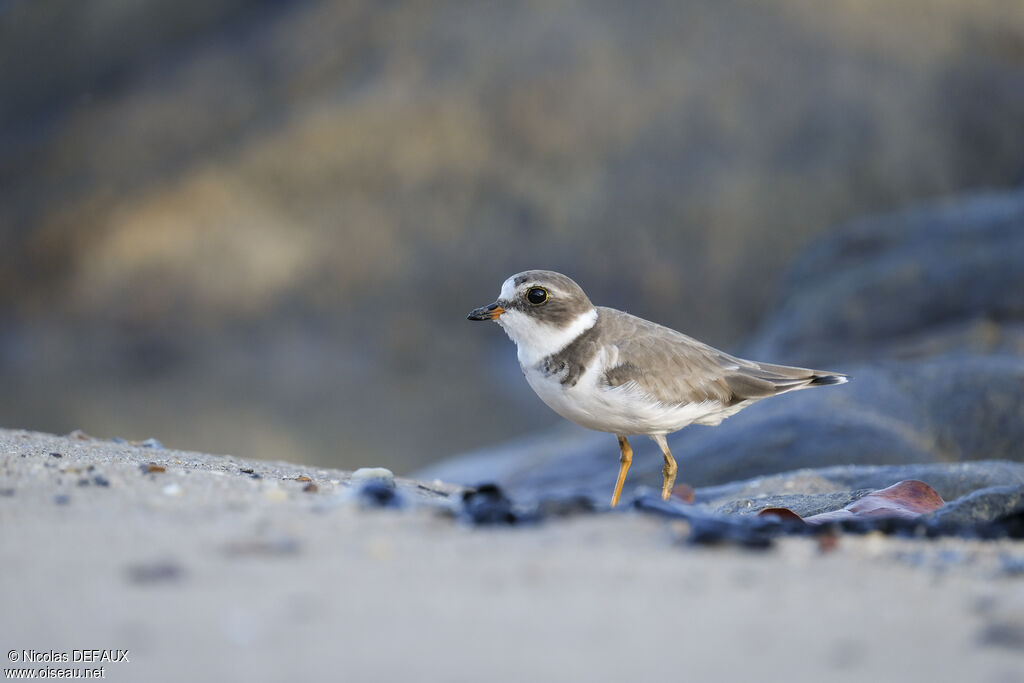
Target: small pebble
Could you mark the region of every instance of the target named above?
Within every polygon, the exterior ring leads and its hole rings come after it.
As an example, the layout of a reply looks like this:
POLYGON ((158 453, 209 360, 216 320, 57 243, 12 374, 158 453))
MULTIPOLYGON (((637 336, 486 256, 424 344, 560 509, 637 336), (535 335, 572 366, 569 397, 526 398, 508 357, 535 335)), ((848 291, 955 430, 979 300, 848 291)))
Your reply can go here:
POLYGON ((162 443, 156 439, 151 437, 143 441, 139 445, 144 448, 161 449, 165 449, 162 443))
POLYGON ((375 467, 360 468, 352 473, 352 483, 375 482, 394 488, 395 484, 393 472, 385 468, 375 467))
POLYGON ((100 475, 94 475, 93 481, 97 486, 106 487, 110 487, 110 482, 104 477, 100 475))
POLYGON ((62 458, 63 456, 64 455, 58 452, 50 452, 49 455, 56 458, 62 458))
POLYGON ((140 465, 140 469, 143 474, 156 473, 161 473, 166 472, 166 468, 162 466, 155 463, 146 463, 140 465))

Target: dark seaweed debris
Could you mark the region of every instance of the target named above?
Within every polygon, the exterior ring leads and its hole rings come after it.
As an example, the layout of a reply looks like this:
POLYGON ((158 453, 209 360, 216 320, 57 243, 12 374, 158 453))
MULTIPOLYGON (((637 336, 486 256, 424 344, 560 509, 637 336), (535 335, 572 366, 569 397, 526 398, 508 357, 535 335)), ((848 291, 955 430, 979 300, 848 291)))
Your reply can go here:
POLYGON ((510 525, 539 522, 543 516, 534 508, 525 508, 514 504, 498 485, 491 483, 486 483, 463 492, 458 516, 464 520, 477 525, 510 525))
POLYGON ((815 535, 823 527, 812 527, 799 520, 770 516, 759 517, 755 516, 723 515, 709 513, 695 507, 664 500, 654 495, 642 495, 633 500, 633 507, 639 511, 687 521, 689 525, 689 532, 686 542, 696 545, 710 545, 733 544, 752 549, 766 549, 771 547, 774 539, 782 535, 815 535))
POLYGON ((1024 538, 1024 508, 992 520, 973 523, 950 523, 927 516, 910 519, 889 517, 846 519, 816 526, 793 519, 785 519, 771 515, 762 517, 750 515, 736 516, 714 515, 694 507, 663 500, 653 495, 643 495, 634 500, 634 507, 639 511, 687 521, 691 525, 687 543, 702 545, 734 543, 747 547, 768 548, 776 537, 787 535, 820 536, 842 532, 856 534, 875 532, 901 537, 916 538, 954 537, 987 540, 1024 538))
POLYGON ((583 514, 592 514, 599 511, 600 507, 588 496, 580 494, 544 498, 530 504, 517 503, 510 499, 498 485, 493 483, 485 483, 463 492, 456 515, 464 521, 478 525, 511 525, 534 524, 549 518, 563 518, 583 514))
POLYGON ((401 508, 405 506, 405 501, 392 485, 379 481, 368 481, 357 491, 357 500, 361 506, 371 508, 401 508))
MULTIPOLYGON (((688 527, 685 542, 695 545, 729 544, 754 549, 770 548, 777 537, 784 536, 803 536, 817 539, 823 550, 833 547, 839 534, 864 534, 874 532, 907 538, 957 537, 971 539, 1024 539, 1024 502, 996 517, 970 521, 940 513, 944 510, 952 510, 958 501, 948 503, 932 513, 911 517, 885 516, 839 516, 822 524, 810 524, 794 513, 780 515, 778 510, 766 515, 716 513, 703 506, 687 504, 675 499, 664 501, 655 492, 642 492, 628 505, 619 509, 633 509, 642 513, 687 521, 688 527)), ((476 525, 511 525, 536 524, 550 518, 609 512, 608 507, 589 496, 578 494, 549 497, 530 502, 512 500, 496 483, 485 483, 464 491, 449 511, 458 519, 476 525)))

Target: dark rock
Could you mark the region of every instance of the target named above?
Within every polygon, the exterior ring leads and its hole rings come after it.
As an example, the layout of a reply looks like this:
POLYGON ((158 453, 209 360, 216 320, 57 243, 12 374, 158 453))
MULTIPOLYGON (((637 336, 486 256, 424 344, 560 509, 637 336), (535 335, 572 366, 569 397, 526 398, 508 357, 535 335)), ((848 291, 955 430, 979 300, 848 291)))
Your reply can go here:
POLYGON ((952 524, 967 524, 982 521, 992 521, 1005 518, 1024 509, 1024 484, 1003 486, 994 486, 974 491, 948 503, 931 515, 936 522, 952 524))
POLYGON ((787 508, 801 517, 806 517, 843 508, 868 493, 868 489, 857 491, 841 491, 830 493, 775 495, 763 496, 756 498, 737 498, 713 509, 716 514, 729 515, 747 515, 771 508, 787 508))
POLYGON ((954 200, 861 220, 824 236, 798 257, 787 276, 781 299, 784 303, 743 351, 754 357, 819 365, 854 359, 873 362, 881 356, 899 355, 900 347, 915 347, 923 331, 951 333, 956 348, 964 348, 963 327, 985 320, 971 346, 989 351, 1004 345, 999 329, 1007 324, 1018 335, 1017 325, 1024 321, 1024 193, 1018 192, 954 200))
MULTIPOLYGON (((816 505, 835 502, 834 510, 845 505, 844 496, 853 499, 868 491, 883 489, 897 482, 911 479, 926 482, 949 504, 975 491, 1005 485, 1012 489, 1024 485, 1024 464, 998 461, 923 464, 900 466, 849 466, 802 470, 700 489, 696 492, 696 502, 716 509, 737 512, 755 513, 766 507, 790 507, 779 503, 804 497, 809 501, 800 508, 820 512, 816 505), (754 504, 745 509, 733 504, 736 500, 751 500, 754 504)), ((971 521, 993 520, 999 515, 995 514, 988 517, 975 516, 971 521)))
POLYGON ((98 486, 103 487, 109 487, 111 482, 101 475, 95 475, 93 478, 93 483, 98 486))
POLYGON ((1001 355, 985 356, 956 353, 921 361, 903 369, 899 366, 888 367, 892 376, 914 400, 927 418, 919 423, 919 428, 928 431, 935 440, 943 460, 1007 459, 1024 461, 1024 357, 1001 355))
POLYGON ((404 507, 405 501, 394 487, 379 481, 369 481, 360 487, 357 493, 357 500, 363 507, 378 508, 399 508, 404 507))

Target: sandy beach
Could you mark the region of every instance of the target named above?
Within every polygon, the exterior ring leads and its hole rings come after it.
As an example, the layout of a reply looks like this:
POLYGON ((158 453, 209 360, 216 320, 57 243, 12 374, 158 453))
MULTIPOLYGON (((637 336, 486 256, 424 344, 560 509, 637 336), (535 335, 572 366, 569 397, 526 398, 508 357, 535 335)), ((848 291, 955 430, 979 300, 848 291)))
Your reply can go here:
POLYGON ((0 605, 0 640, 9 658, 3 666, 39 669, 96 666, 82 663, 11 663, 35 652, 75 655, 76 649, 129 650, 128 661, 102 664, 107 681, 247 680, 284 681, 319 678, 358 681, 674 680, 963 680, 1000 682, 1024 680, 1024 550, 1021 542, 895 539, 876 534, 844 537, 829 551, 812 539, 784 538, 768 551, 695 547, 680 543, 685 528, 632 510, 574 517, 520 528, 473 528, 442 513, 456 487, 398 479, 396 491, 407 504, 401 509, 368 509, 355 503, 350 472, 0 429, 0 605))

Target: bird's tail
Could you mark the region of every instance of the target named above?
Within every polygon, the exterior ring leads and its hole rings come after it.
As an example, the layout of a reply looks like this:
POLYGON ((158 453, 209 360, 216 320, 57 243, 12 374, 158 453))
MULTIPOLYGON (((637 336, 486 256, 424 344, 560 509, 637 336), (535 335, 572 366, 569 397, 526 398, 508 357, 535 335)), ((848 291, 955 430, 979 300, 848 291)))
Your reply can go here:
POLYGON ((848 375, 839 373, 819 373, 816 370, 807 386, 823 386, 843 384, 847 382, 849 379, 848 375))

